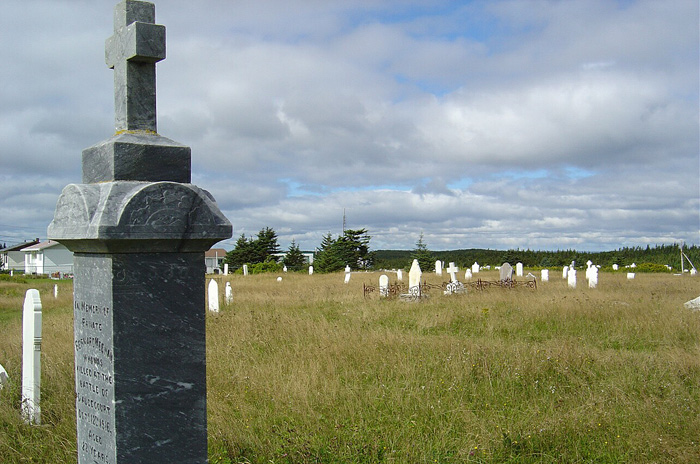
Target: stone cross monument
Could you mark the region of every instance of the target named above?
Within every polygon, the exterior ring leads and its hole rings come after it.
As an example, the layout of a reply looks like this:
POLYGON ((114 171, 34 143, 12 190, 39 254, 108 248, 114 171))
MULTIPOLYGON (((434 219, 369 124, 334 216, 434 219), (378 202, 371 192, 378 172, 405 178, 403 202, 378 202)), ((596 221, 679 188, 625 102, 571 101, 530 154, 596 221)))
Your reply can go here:
POLYGON ((114 8, 115 34, 106 41, 106 62, 115 71, 115 136, 82 151, 82 184, 69 184, 62 192, 47 234, 74 252, 74 321, 78 462, 119 464, 143 462, 207 463, 205 320, 205 252, 214 244, 231 236, 232 228, 209 193, 191 184, 191 149, 156 134, 155 89, 155 63, 165 58, 165 27, 155 25, 155 5, 146 1, 124 0, 114 8))

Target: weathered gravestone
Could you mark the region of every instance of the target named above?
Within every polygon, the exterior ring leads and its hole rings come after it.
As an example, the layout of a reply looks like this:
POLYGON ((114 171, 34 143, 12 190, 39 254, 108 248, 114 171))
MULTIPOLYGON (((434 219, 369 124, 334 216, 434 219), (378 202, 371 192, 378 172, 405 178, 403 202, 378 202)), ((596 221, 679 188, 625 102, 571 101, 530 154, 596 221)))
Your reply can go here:
POLYGON ((350 280, 351 274, 350 272, 346 272, 345 274, 344 281, 345 284, 348 284, 350 280))
POLYGON ((248 268, 247 264, 244 264, 242 267, 243 271, 243 275, 246 276, 248 276, 248 268))
POLYGON ((442 263, 440 260, 436 260, 435 265, 435 272, 438 276, 442 276, 442 263))
POLYGON ((228 275, 229 273, 229 266, 226 262, 226 264, 224 264, 224 272, 223 270, 224 275, 228 275))
POLYGON ((507 262, 502 264, 500 268, 499 275, 499 279, 502 281, 511 281, 513 277, 513 271, 512 266, 508 263, 507 262))
POLYGON ((382 274, 379 279, 379 292, 381 297, 387 297, 389 294, 389 279, 387 275, 383 274, 382 274))
POLYGON ((450 276, 450 281, 447 285, 445 289, 444 294, 449 295, 456 293, 464 293, 465 291, 464 285, 457 280, 456 273, 460 270, 456 266, 454 262, 450 262, 449 266, 446 270, 450 276))
POLYGON ((208 303, 208 307, 209 311, 218 313, 220 309, 219 300, 219 293, 218 284, 213 278, 209 282, 207 291, 208 303))
POLYGON ((106 43, 106 62, 114 71, 116 135, 83 151, 83 183, 66 186, 57 203, 55 215, 47 234, 74 252, 74 314, 78 463, 206 463, 207 459, 205 323, 205 251, 218 241, 231 237, 232 228, 209 193, 191 184, 191 149, 156 134, 155 63, 165 58, 165 28, 155 24, 155 6, 148 2, 124 0, 114 8, 114 34, 106 43))
POLYGON ((451 282, 458 282, 456 275, 456 273, 460 270, 456 267, 454 262, 450 262, 448 267, 446 270, 450 277, 451 282))
POLYGON ((402 269, 398 269, 397 272, 397 280, 399 281, 403 281, 403 274, 402 269))
POLYGON ((465 272, 465 280, 471 280, 473 276, 472 277, 472 273, 471 269, 467 269, 465 272))
POLYGON ((58 286, 56 283, 54 286, 54 298, 58 298, 58 286))
POLYGON ((308 269, 309 275, 313 275, 314 271, 314 270, 313 266, 309 266, 309 271, 308 269))
POLYGON ((541 281, 544 282, 548 282, 549 278, 549 270, 547 269, 542 269, 541 272, 541 281))
POLYGON ((2 390, 9 382, 9 377, 4 367, 0 363, 0 390, 2 390))
POLYGON ((476 261, 472 266, 472 273, 475 274, 479 273, 480 271, 480 266, 476 261))
POLYGON ((576 271, 575 269, 570 269, 568 272, 567 283, 568 281, 568 287, 572 288, 576 288, 577 284, 577 280, 576 271))
POLYGON ((569 268, 568 266, 564 266, 562 272, 562 277, 563 279, 567 279, 568 278, 568 274, 569 268))
POLYGON ((233 301, 233 297, 231 284, 230 282, 226 282, 225 289, 225 303, 226 305, 230 305, 233 301))
POLYGON ((627 274, 627 278, 628 280, 632 280, 635 279, 635 273, 629 272, 627 274))
POLYGON ((596 288, 598 283, 598 268, 594 266, 589 267, 586 272, 589 286, 589 288, 596 288))
POLYGON ((42 335, 42 306, 38 289, 29 289, 26 293, 23 308, 23 336, 22 349, 23 353, 22 364, 22 415, 26 423, 40 424, 40 408, 41 366, 40 362, 42 335))
POLYGON ((519 263, 516 263, 516 276, 522 277, 523 275, 523 265, 521 262, 517 262, 519 263))
POLYGON ((613 264, 612 267, 613 270, 615 271, 619 270, 619 265, 617 264, 613 264))

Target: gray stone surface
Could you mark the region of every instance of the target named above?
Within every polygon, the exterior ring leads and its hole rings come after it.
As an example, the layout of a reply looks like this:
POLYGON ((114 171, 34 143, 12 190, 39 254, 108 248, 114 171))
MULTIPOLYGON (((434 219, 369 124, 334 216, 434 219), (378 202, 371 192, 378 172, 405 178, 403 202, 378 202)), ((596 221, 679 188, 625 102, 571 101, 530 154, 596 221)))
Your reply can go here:
POLYGON ((685 309, 686 308, 695 311, 700 311, 700 296, 696 298, 688 301, 684 304, 685 309))
POLYGON ((79 462, 134 463, 138 462, 205 463, 207 454, 206 429, 206 398, 204 253, 175 253, 75 254, 75 294, 74 299, 76 390, 79 462))
POLYGON ((106 40, 105 57, 107 65, 114 70, 115 106, 115 127, 116 131, 129 130, 140 130, 156 132, 156 76, 155 63, 164 59, 166 53, 165 26, 155 25, 155 7, 152 3, 130 0, 119 3, 114 9, 114 35, 106 40))
POLYGON ((500 273, 499 277, 501 281, 508 281, 512 280, 513 276, 513 271, 512 266, 508 263, 507 262, 502 265, 500 269, 500 273))
POLYGON ((143 133, 122 133, 86 149, 82 152, 83 174, 82 183, 88 183, 107 182, 124 180, 154 182, 167 181, 186 183, 190 182, 191 149, 160 135, 143 133))

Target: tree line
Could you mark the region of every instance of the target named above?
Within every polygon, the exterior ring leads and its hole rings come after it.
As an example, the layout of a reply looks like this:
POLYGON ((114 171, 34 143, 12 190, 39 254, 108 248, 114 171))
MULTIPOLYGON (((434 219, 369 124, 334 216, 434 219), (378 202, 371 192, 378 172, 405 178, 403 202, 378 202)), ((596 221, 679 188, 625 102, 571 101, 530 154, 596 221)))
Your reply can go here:
MULTIPOLYGON (((531 268, 553 268, 567 266, 573 261, 582 266, 589 260, 598 265, 609 267, 616 263, 621 267, 634 263, 652 265, 649 269, 664 269, 667 264, 675 270, 681 269, 679 244, 638 247, 623 247, 613 251, 597 252, 582 252, 571 249, 552 251, 525 250, 521 249, 498 250, 473 248, 447 251, 431 251, 426 243, 422 232, 413 250, 370 250, 371 237, 366 229, 346 229, 341 235, 334 236, 329 232, 323 236, 319 247, 314 250, 314 270, 322 273, 339 271, 348 266, 353 270, 394 269, 409 269, 413 259, 417 259, 423 271, 433 269, 436 260, 454 263, 461 268, 466 268, 476 262, 482 265, 497 266, 505 262, 513 264, 520 262, 531 268)), ((255 237, 247 237, 243 234, 237 239, 234 249, 228 252, 224 261, 234 271, 247 264, 251 273, 280 271, 284 265, 291 271, 306 270, 309 262, 293 239, 283 258, 279 258, 281 252, 276 232, 272 228, 266 227, 261 229, 255 237)), ((684 247, 684 252, 696 266, 700 266, 700 247, 693 245, 684 247)))

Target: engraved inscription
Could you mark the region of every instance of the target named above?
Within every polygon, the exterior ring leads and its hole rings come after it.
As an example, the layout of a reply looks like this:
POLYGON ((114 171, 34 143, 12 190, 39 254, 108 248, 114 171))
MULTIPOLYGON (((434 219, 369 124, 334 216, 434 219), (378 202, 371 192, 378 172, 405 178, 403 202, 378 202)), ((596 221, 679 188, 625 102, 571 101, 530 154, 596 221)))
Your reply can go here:
POLYGON ((74 305, 75 329, 76 407, 78 424, 79 455, 91 462, 105 464, 116 462, 113 443, 115 439, 114 420, 114 362, 111 344, 111 308, 103 304, 93 304, 87 301, 78 299, 81 295, 77 291, 74 305))

